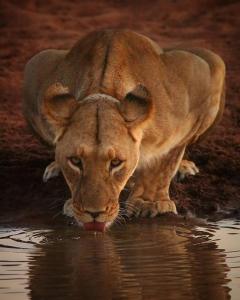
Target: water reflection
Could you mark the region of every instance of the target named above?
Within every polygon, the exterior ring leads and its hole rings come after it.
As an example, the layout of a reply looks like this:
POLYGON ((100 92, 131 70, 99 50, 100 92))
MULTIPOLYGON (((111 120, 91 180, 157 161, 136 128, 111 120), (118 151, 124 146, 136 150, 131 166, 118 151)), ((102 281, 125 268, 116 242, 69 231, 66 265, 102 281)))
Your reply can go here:
POLYGON ((31 278, 30 287, 32 298, 37 299, 43 299, 50 296, 57 299, 66 299, 71 295, 72 299, 112 299, 117 298, 144 299, 201 299, 211 299, 217 297, 221 299, 228 299, 228 292, 226 274, 228 269, 224 262, 225 255, 219 250, 214 242, 209 239, 210 233, 197 231, 193 232, 186 228, 155 224, 153 223, 142 226, 135 224, 121 230, 114 231, 109 235, 97 235, 85 234, 76 241, 70 237, 56 243, 43 245, 40 251, 44 254, 31 262, 30 269, 31 278))
MULTIPOLYGON (((27 288, 30 299, 176 299, 230 299, 230 292, 228 275, 229 269, 226 263, 226 253, 218 247, 215 235, 215 230, 211 228, 192 228, 192 226, 164 224, 159 221, 150 221, 143 224, 129 224, 123 227, 115 228, 106 235, 80 232, 78 228, 57 228, 51 231, 45 231, 41 235, 45 242, 37 240, 35 231, 35 240, 29 240, 35 243, 34 249, 23 250, 28 253, 27 261, 29 269, 23 268, 23 274, 29 278, 27 288)), ((4 274, 0 279, 6 279, 6 267, 4 274)), ((4 291, 0 292, 0 299, 6 299, 1 297, 4 291)), ((12 254, 10 248, 8 254, 12 254)))

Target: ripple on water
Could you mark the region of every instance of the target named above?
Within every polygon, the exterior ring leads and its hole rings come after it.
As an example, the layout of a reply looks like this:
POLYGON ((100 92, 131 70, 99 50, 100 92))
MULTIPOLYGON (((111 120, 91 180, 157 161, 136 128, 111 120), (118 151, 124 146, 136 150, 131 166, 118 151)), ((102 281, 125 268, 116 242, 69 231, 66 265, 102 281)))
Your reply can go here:
POLYGON ((240 222, 235 220, 231 221, 227 220, 204 227, 197 227, 180 224, 176 225, 161 224, 157 221, 144 224, 129 224, 125 226, 113 229, 107 234, 92 234, 83 232, 74 227, 60 227, 48 229, 34 228, 0 228, 0 299, 53 299, 171 299, 230 299, 230 295, 236 299, 239 286, 240 269, 239 236, 240 222))

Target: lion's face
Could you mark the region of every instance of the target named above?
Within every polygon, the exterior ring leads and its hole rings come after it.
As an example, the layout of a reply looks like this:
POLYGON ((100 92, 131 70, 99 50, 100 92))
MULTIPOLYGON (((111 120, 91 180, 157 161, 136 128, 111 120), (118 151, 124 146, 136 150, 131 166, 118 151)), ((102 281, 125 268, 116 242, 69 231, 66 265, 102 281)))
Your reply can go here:
POLYGON ((72 203, 73 213, 76 219, 83 223, 95 221, 101 222, 110 223, 115 219, 118 214, 119 206, 118 201, 120 192, 135 169, 139 158, 139 144, 133 138, 129 132, 123 119, 117 110, 114 103, 110 103, 102 101, 100 106, 98 101, 91 101, 85 103, 75 112, 70 124, 56 146, 56 159, 62 169, 63 173, 72 193, 72 203))
MULTIPOLYGON (((96 94, 88 97, 76 105, 70 101, 63 111, 61 106, 70 95, 60 96, 54 106, 58 111, 58 116, 54 118, 57 129, 59 120, 63 119, 63 112, 69 114, 66 122, 64 126, 62 124, 58 129, 56 147, 56 161, 60 166, 72 194, 71 205, 72 214, 79 223, 84 225, 94 222, 100 222, 105 225, 110 225, 118 215, 119 209, 119 197, 120 193, 137 166, 140 153, 139 149, 142 134, 138 123, 134 121, 139 117, 142 123, 144 109, 146 105, 141 98, 140 102, 139 112, 135 107, 137 96, 134 96, 127 106, 121 108, 118 100, 109 96, 100 94, 96 94), (74 111, 69 115, 70 110, 74 111)), ((51 117, 51 111, 49 114, 49 106, 47 112, 51 117)))

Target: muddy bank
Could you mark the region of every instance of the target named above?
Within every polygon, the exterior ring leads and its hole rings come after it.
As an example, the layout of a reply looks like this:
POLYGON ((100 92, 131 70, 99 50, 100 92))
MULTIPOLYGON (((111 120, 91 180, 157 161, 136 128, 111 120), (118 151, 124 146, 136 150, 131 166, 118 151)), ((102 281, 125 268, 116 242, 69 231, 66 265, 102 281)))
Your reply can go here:
POLYGON ((0 2, 0 89, 1 93, 0 108, 0 168, 1 212, 18 210, 23 212, 36 210, 40 212, 46 210, 54 214, 58 212, 61 205, 69 195, 67 188, 61 176, 46 184, 42 184, 42 175, 45 167, 53 158, 53 153, 32 136, 26 125, 21 112, 23 68, 28 59, 38 51, 49 48, 65 49, 69 48, 81 37, 90 31, 102 28, 128 28, 145 34, 156 40, 160 45, 164 46, 183 44, 208 47, 221 55, 227 64, 227 87, 226 108, 221 122, 211 135, 199 145, 195 145, 188 149, 188 157, 195 161, 200 169, 200 174, 194 177, 190 177, 181 182, 173 182, 171 189, 172 197, 176 200, 179 211, 184 212, 189 210, 199 215, 205 214, 212 215, 229 208, 232 214, 239 214, 240 202, 239 196, 240 170, 239 147, 240 137, 239 133, 240 117, 239 84, 240 54, 240 21, 239 17, 240 5, 237 1, 155 1, 79 1, 13 1, 0 2))

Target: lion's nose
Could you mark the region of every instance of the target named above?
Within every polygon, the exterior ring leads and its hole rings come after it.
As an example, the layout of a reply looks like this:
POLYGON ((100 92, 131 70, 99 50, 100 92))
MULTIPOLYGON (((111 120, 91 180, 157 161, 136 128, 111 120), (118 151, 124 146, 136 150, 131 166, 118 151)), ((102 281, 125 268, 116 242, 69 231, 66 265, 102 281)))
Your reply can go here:
POLYGON ((85 210, 85 212, 91 215, 93 219, 96 219, 101 213, 105 213, 103 211, 91 212, 93 211, 85 210))

